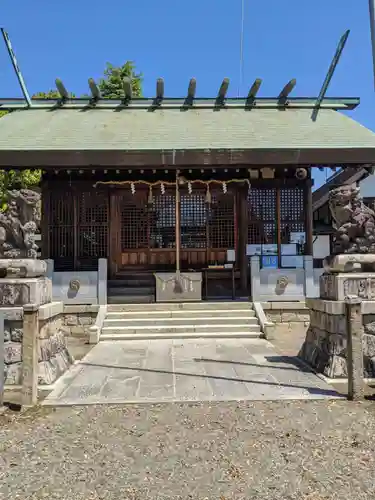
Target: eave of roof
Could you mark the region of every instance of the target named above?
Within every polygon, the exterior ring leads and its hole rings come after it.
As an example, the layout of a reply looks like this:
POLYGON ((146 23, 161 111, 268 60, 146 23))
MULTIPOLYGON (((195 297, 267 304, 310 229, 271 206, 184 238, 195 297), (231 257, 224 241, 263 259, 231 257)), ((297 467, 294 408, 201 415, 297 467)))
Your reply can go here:
POLYGON ((148 162, 152 165, 221 164, 247 164, 251 165, 278 164, 352 164, 375 163, 375 133, 339 112, 332 109, 320 109, 316 122, 311 117, 312 106, 307 108, 284 106, 263 107, 225 106, 198 107, 194 106, 188 108, 174 107, 138 108, 122 106, 113 108, 83 107, 77 108, 63 107, 28 108, 12 112, 0 119, 0 166, 15 164, 26 168, 33 157, 35 164, 45 165, 86 164, 117 165, 144 164, 148 162))

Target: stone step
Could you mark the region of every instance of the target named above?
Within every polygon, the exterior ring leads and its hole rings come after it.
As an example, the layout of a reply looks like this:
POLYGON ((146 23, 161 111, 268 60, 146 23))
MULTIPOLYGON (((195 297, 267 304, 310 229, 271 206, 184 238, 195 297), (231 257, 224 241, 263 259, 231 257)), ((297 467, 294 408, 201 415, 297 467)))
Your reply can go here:
POLYGON ((113 296, 121 295, 123 296, 134 295, 132 296, 145 295, 151 295, 155 294, 155 287, 108 287, 107 294, 113 296))
MULTIPOLYGON (((184 319, 196 318, 198 320, 205 317, 222 318, 236 317, 247 318, 254 318, 255 314, 254 310, 248 309, 224 309, 220 308, 219 310, 203 309, 189 310, 183 309, 173 310, 147 310, 147 320, 154 321, 153 320, 174 318, 183 320, 184 319)), ((107 319, 137 320, 143 318, 143 311, 140 310, 136 311, 126 311, 107 312, 107 319)))
POLYGON ((152 277, 143 277, 139 276, 139 277, 135 276, 130 278, 113 280, 108 280, 108 288, 125 287, 155 287, 155 279, 152 277))
POLYGON ((247 301, 242 302, 238 301, 199 301, 180 303, 163 303, 141 304, 134 303, 130 305, 129 302, 123 304, 117 301, 116 304, 109 305, 107 311, 110 312, 137 312, 148 313, 151 311, 173 311, 184 310, 189 312, 206 310, 207 311, 231 310, 242 311, 249 311, 253 308, 251 303, 247 301))
POLYGON ((144 333, 135 335, 130 333, 120 333, 116 334, 108 333, 101 334, 100 341, 127 340, 147 340, 166 339, 170 339, 175 337, 179 339, 212 338, 232 339, 235 338, 246 338, 250 339, 255 338, 261 338, 264 336, 260 332, 246 331, 227 332, 207 331, 200 331, 190 332, 185 330, 174 335, 165 332, 161 333, 144 333))
MULTIPOLYGON (((131 326, 134 328, 142 328, 145 326, 151 326, 158 329, 161 328, 173 328, 176 326, 181 327, 195 326, 193 327, 198 328, 202 325, 208 325, 212 323, 217 324, 219 321, 216 316, 206 317, 204 316, 199 318, 191 317, 176 318, 176 317, 163 318, 145 317, 139 317, 136 319, 112 318, 107 316, 104 322, 103 326, 113 328, 131 326)), ((256 317, 232 316, 227 317, 220 318, 220 325, 258 325, 258 320, 256 317)))
POLYGON ((239 332, 260 333, 260 328, 259 324, 250 325, 246 324, 221 324, 209 323, 211 324, 189 325, 144 325, 137 327, 136 325, 118 326, 103 326, 101 336, 108 334, 114 335, 125 334, 130 334, 136 336, 143 334, 156 333, 171 334, 196 333, 197 331, 203 333, 213 332, 218 333, 226 333, 229 335, 239 332))
MULTIPOLYGON (((145 307, 146 305, 150 305, 155 302, 155 295, 126 295, 128 296, 120 295, 108 295, 107 298, 108 308, 113 308, 111 307, 119 308, 120 311, 130 307, 137 306, 145 307)), ((135 310, 139 311, 141 310, 139 307, 135 310)))

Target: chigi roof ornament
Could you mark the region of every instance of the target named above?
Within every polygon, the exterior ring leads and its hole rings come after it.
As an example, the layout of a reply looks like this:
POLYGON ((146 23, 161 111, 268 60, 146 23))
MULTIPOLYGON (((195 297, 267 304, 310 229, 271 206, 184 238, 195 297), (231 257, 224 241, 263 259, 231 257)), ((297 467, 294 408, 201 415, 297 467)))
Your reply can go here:
POLYGON ((92 96, 80 98, 72 97, 60 77, 55 80, 56 87, 59 94, 59 99, 32 99, 29 94, 14 53, 9 36, 5 30, 1 28, 4 40, 24 97, 23 99, 0 99, 0 106, 4 109, 19 109, 32 107, 37 109, 50 108, 79 109, 101 108, 105 109, 118 108, 124 109, 175 108, 185 109, 196 108, 218 109, 223 108, 235 108, 250 109, 254 107, 261 108, 312 108, 311 120, 316 121, 320 108, 337 109, 352 109, 359 104, 359 99, 353 98, 326 98, 326 93, 347 41, 350 31, 346 31, 340 39, 330 66, 319 94, 317 97, 292 97, 291 94, 295 88, 297 83, 295 78, 288 81, 277 96, 271 97, 258 97, 263 79, 257 78, 251 86, 246 97, 228 97, 229 83, 229 78, 223 78, 216 97, 208 98, 196 97, 197 82, 195 78, 191 78, 189 82, 186 96, 182 98, 171 98, 165 96, 165 83, 163 78, 157 78, 155 97, 147 98, 134 97, 132 91, 132 82, 130 78, 123 78, 123 87, 124 95, 123 99, 103 99, 98 86, 92 77, 88 79, 88 85, 92 96))

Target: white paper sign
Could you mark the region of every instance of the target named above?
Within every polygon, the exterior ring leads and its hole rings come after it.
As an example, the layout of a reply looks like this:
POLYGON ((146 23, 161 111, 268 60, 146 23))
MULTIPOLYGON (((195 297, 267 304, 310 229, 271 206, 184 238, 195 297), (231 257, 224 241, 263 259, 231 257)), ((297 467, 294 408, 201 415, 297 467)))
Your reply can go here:
POLYGON ((250 244, 246 245, 246 255, 249 256, 257 255, 261 255, 262 251, 262 247, 261 245, 253 244, 250 244))
POLYGON ((296 255, 297 253, 297 245, 294 243, 290 243, 292 244, 282 244, 281 247, 281 255, 296 255))
POLYGON ((262 245, 262 254, 265 255, 273 255, 278 253, 277 250, 277 244, 266 244, 262 245))
POLYGON ((303 260, 303 256, 297 256, 295 255, 291 256, 289 255, 285 255, 281 257, 281 266, 283 267, 296 268, 303 268, 304 263, 303 260))
POLYGON ((304 244, 306 239, 306 234, 303 232, 291 232, 290 235, 290 241, 291 243, 295 243, 304 244))
POLYGON ((227 249, 227 262, 235 262, 236 258, 235 251, 234 249, 227 249))

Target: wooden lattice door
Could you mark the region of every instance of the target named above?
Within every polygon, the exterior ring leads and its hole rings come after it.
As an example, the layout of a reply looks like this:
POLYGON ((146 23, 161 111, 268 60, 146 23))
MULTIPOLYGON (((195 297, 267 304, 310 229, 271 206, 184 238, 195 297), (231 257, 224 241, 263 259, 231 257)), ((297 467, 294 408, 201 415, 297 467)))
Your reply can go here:
POLYGON ((253 188, 248 192, 248 232, 247 243, 260 245, 271 244, 277 244, 277 200, 278 200, 276 188, 262 188, 261 189, 253 188))
POLYGON ((165 190, 164 194, 160 192, 154 192, 152 202, 149 206, 149 266, 155 269, 160 269, 165 270, 170 269, 174 269, 176 264, 176 203, 175 190, 172 186, 165 190))
POLYGON ((55 261, 55 269, 59 271, 80 270, 97 270, 99 258, 108 258, 108 222, 109 218, 108 195, 106 191, 95 191, 79 186, 73 189, 67 186, 52 192, 48 192, 44 195, 45 203, 45 211, 47 236, 47 256, 55 261))
POLYGON ((180 192, 180 204, 181 248, 181 269, 198 269, 205 266, 207 259, 208 237, 208 207, 206 201, 206 195, 204 190, 194 189, 189 193, 187 189, 183 188, 180 192))
POLYGON ((148 262, 149 236, 149 218, 147 204, 147 193, 140 191, 133 195, 127 191, 123 190, 117 190, 110 193, 110 231, 111 235, 110 244, 111 253, 110 262, 111 275, 124 268, 147 266, 148 262))
POLYGON ((235 194, 232 190, 225 193, 218 189, 212 191, 211 202, 209 207, 208 230, 208 244, 209 248, 208 257, 208 263, 214 263, 223 264, 226 262, 227 250, 232 248, 237 253, 237 225, 236 202, 235 194))

